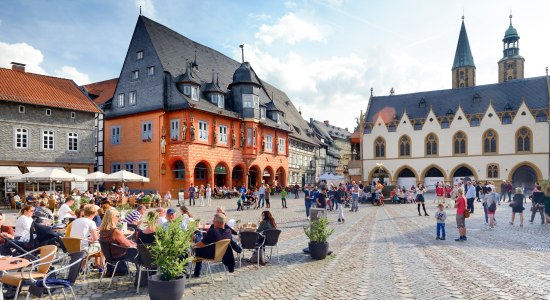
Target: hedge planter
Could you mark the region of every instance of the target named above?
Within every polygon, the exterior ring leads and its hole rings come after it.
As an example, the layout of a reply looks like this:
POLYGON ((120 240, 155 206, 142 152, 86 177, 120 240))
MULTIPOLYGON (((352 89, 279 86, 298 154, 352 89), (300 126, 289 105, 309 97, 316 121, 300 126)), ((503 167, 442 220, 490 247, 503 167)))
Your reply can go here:
POLYGON ((149 296, 151 300, 177 300, 182 299, 184 292, 185 286, 185 282, 186 278, 184 276, 178 279, 168 281, 164 281, 160 279, 160 275, 153 275, 149 277, 148 286, 148 290, 149 296))
POLYGON ((329 243, 327 242, 309 242, 309 250, 310 256, 314 259, 318 260, 325 259, 328 254, 329 250, 329 243))

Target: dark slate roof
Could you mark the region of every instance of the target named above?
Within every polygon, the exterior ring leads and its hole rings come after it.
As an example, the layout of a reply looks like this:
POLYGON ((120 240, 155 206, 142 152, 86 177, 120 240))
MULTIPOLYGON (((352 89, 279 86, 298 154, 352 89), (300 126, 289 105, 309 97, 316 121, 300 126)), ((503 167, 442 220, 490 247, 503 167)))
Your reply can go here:
POLYGON ((206 85, 205 89, 204 90, 205 93, 220 93, 224 94, 227 92, 219 86, 219 82, 214 80, 214 74, 212 74, 212 81, 206 85))
POLYGON ((313 124, 318 128, 322 129, 324 131, 333 139, 337 138, 342 139, 346 139, 350 137, 352 133, 345 129, 330 124, 327 124, 324 122, 313 120, 313 124))
POLYGON ((252 68, 248 62, 244 62, 235 71, 233 75, 233 81, 231 85, 242 83, 250 83, 258 85, 260 85, 259 80, 258 80, 256 75, 252 68))
POLYGON ((496 112, 505 111, 505 107, 509 105, 516 111, 524 100, 529 109, 548 109, 549 97, 546 76, 524 79, 512 80, 501 83, 454 89, 431 91, 399 95, 383 96, 375 96, 371 98, 365 121, 374 122, 379 112, 395 110, 397 120, 401 118, 405 110, 410 119, 425 118, 432 108, 436 117, 445 116, 450 109, 455 113, 460 105, 465 114, 484 114, 491 103, 496 112), (418 105, 424 99, 425 105, 418 105))
POLYGON ((323 122, 315 121, 317 120, 312 120, 311 124, 312 126, 319 136, 319 137, 324 139, 326 144, 331 144, 334 142, 331 136, 328 131, 328 130, 323 122))
POLYGON ((456 50, 455 55, 454 61, 452 69, 468 66, 475 67, 473 58, 470 47, 468 38, 465 27, 464 20, 462 23, 456 50))
POLYGON ((210 76, 212 70, 218 74, 218 80, 220 89, 230 96, 229 86, 233 81, 233 76, 236 70, 240 70, 236 75, 236 79, 242 82, 251 82, 260 85, 260 104, 265 105, 273 100, 278 109, 285 113, 285 121, 282 125, 267 119, 263 124, 285 130, 291 130, 295 126, 301 129, 301 133, 291 132, 290 136, 316 146, 316 141, 305 135, 307 122, 303 119, 286 94, 273 86, 258 78, 250 64, 246 62, 242 64, 215 50, 191 40, 163 25, 153 21, 141 15, 140 20, 144 25, 154 46, 165 72, 171 74, 173 87, 170 92, 170 97, 177 98, 174 102, 182 104, 169 106, 167 110, 173 110, 185 108, 192 106, 197 109, 208 111, 221 111, 221 114, 234 117, 239 117, 237 113, 226 109, 222 110, 201 95, 200 101, 193 101, 175 89, 175 78, 186 72, 186 61, 192 61, 196 58, 197 66, 193 68, 193 73, 198 79, 201 84, 200 90, 204 91, 207 85, 211 83, 210 76))
POLYGON ((193 83, 198 85, 202 85, 201 84, 200 80, 193 70, 193 68, 191 68, 188 66, 184 74, 183 74, 179 76, 178 75, 177 82, 186 83, 193 83))

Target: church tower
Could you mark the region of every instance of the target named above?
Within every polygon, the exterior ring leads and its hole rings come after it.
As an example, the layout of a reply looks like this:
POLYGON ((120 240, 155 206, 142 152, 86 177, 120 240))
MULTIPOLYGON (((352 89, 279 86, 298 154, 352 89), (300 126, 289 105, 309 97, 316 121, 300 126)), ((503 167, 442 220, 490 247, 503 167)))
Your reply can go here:
POLYGON ((519 55, 519 36, 516 29, 512 25, 512 15, 509 15, 510 23, 509 27, 506 31, 503 40, 503 57, 498 63, 498 82, 501 83, 505 82, 509 80, 520 79, 524 79, 524 63, 525 59, 519 55))
POLYGON ((452 88, 458 88, 475 86, 476 79, 475 76, 475 71, 476 69, 473 58, 470 48, 468 37, 466 31, 464 21, 464 15, 462 18, 462 23, 452 69, 452 88))

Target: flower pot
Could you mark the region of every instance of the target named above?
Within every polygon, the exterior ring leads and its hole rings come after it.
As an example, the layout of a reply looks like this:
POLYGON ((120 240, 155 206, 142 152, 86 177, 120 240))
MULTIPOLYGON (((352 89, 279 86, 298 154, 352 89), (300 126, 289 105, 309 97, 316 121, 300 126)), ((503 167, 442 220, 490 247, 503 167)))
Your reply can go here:
POLYGON ((310 256, 314 259, 320 260, 321 259, 325 259, 328 254, 329 247, 329 243, 327 242, 309 242, 309 250, 310 256))
POLYGON ((184 293, 185 285, 185 281, 186 279, 183 275, 181 278, 169 281, 164 281, 160 279, 160 275, 156 274, 149 277, 148 286, 148 290, 149 296, 151 300, 177 300, 182 299, 184 293))

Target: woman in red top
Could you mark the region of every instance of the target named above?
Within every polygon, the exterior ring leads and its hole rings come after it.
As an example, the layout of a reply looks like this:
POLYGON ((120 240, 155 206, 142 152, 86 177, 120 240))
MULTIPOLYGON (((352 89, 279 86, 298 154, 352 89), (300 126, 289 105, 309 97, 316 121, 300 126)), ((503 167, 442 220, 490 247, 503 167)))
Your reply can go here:
POLYGON ((457 192, 458 193, 458 197, 457 199, 454 207, 457 208, 456 215, 456 222, 460 237, 454 240, 457 241, 465 241, 467 240, 466 233, 465 218, 464 214, 466 209, 466 200, 464 196, 464 192, 463 188, 459 188, 457 192))
POLYGON ((445 202, 445 197, 444 199, 445 193, 445 189, 442 182, 439 182, 436 188, 436 193, 438 204, 444 204, 445 202))
POLYGON ((445 190, 445 206, 448 208, 450 208, 450 204, 452 195, 452 190, 451 186, 447 184, 445 190))

